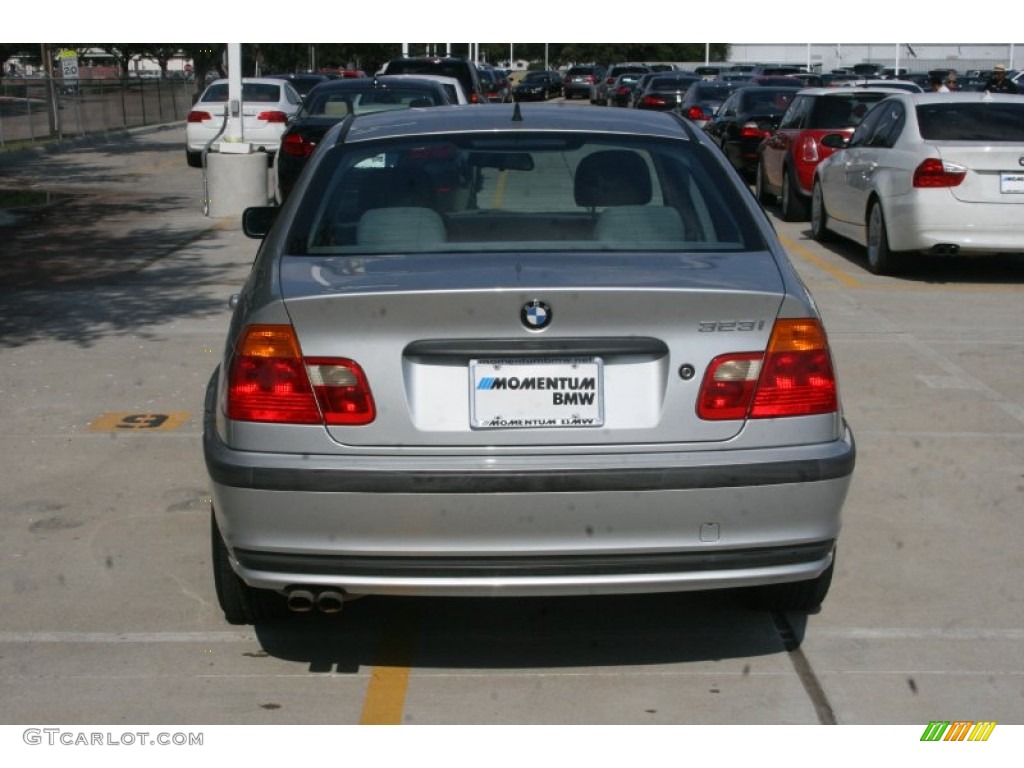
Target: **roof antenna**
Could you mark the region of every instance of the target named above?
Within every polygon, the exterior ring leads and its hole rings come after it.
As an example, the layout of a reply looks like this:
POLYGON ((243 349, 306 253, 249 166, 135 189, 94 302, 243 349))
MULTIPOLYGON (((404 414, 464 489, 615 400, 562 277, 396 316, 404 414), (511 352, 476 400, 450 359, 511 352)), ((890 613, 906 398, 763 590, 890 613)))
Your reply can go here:
POLYGON ((514 111, 512 119, 513 122, 519 122, 523 121, 520 108, 520 102, 516 101, 514 105, 514 111))

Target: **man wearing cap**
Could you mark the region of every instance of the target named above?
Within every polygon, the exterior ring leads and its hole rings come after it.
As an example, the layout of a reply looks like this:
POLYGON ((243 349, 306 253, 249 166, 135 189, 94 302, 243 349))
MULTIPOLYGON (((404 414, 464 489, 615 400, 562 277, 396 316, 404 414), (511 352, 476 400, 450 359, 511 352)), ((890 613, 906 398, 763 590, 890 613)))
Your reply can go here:
POLYGON ((984 89, 986 91, 996 93, 1019 93, 1016 84, 1006 78, 1006 67, 1002 64, 998 64, 993 68, 993 72, 984 89))

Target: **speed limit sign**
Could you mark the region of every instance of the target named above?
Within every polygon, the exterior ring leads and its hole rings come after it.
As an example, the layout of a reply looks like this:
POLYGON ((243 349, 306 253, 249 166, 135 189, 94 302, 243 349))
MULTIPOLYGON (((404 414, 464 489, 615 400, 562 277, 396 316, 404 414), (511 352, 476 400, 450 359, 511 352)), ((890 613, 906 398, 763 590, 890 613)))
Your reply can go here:
POLYGON ((62 76, 65 81, 77 81, 79 77, 78 57, 76 52, 72 50, 62 50, 59 55, 61 64, 62 76))

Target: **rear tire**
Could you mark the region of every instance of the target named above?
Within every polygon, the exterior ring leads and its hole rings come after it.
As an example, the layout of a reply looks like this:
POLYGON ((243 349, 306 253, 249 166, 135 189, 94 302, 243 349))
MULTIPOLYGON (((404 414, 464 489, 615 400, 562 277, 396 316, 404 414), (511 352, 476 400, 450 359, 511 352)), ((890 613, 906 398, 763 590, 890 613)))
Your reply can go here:
POLYGON ((196 151, 186 150, 186 157, 188 166, 194 168, 202 168, 202 151, 196 151))
POLYGON ((810 218, 812 238, 819 242, 825 242, 831 239, 831 234, 828 228, 828 218, 823 199, 823 195, 820 182, 815 180, 812 193, 810 218))
POLYGON ((871 205, 868 215, 867 230, 867 254, 868 270, 877 275, 894 274, 899 271, 904 259, 902 254, 891 250, 889 244, 886 225, 880 202, 875 200, 871 205))
POLYGON ((781 202, 781 211, 783 219, 789 222, 806 221, 808 217, 808 208, 807 201, 800 193, 792 177, 792 171, 788 168, 783 168, 781 202))
POLYGON ((284 597, 272 591, 255 589, 247 585, 234 571, 231 565, 228 551, 217 524, 215 514, 211 514, 211 537, 214 583, 218 601, 228 623, 235 625, 251 624, 276 619, 285 615, 286 605, 284 597))
POLYGON ((775 196, 767 192, 765 188, 765 184, 763 176, 763 163, 759 162, 755 174, 755 194, 758 201, 761 205, 767 207, 777 202, 775 196))
POLYGON ((754 606, 761 609, 773 611, 812 612, 818 609, 828 594, 833 576, 835 561, 835 553, 832 562, 826 570, 817 578, 805 581, 777 584, 755 589, 751 595, 754 606))

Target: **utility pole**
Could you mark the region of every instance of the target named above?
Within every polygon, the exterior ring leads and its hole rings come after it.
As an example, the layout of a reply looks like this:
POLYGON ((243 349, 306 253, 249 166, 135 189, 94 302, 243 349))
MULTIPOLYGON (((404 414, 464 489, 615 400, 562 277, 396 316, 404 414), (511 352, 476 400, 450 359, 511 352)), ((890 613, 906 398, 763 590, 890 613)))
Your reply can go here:
POLYGON ((41 48, 42 64, 45 74, 45 82, 47 90, 47 98, 50 107, 48 114, 50 135, 61 138, 61 131, 59 105, 53 75, 53 64, 50 44, 42 43, 41 48))

